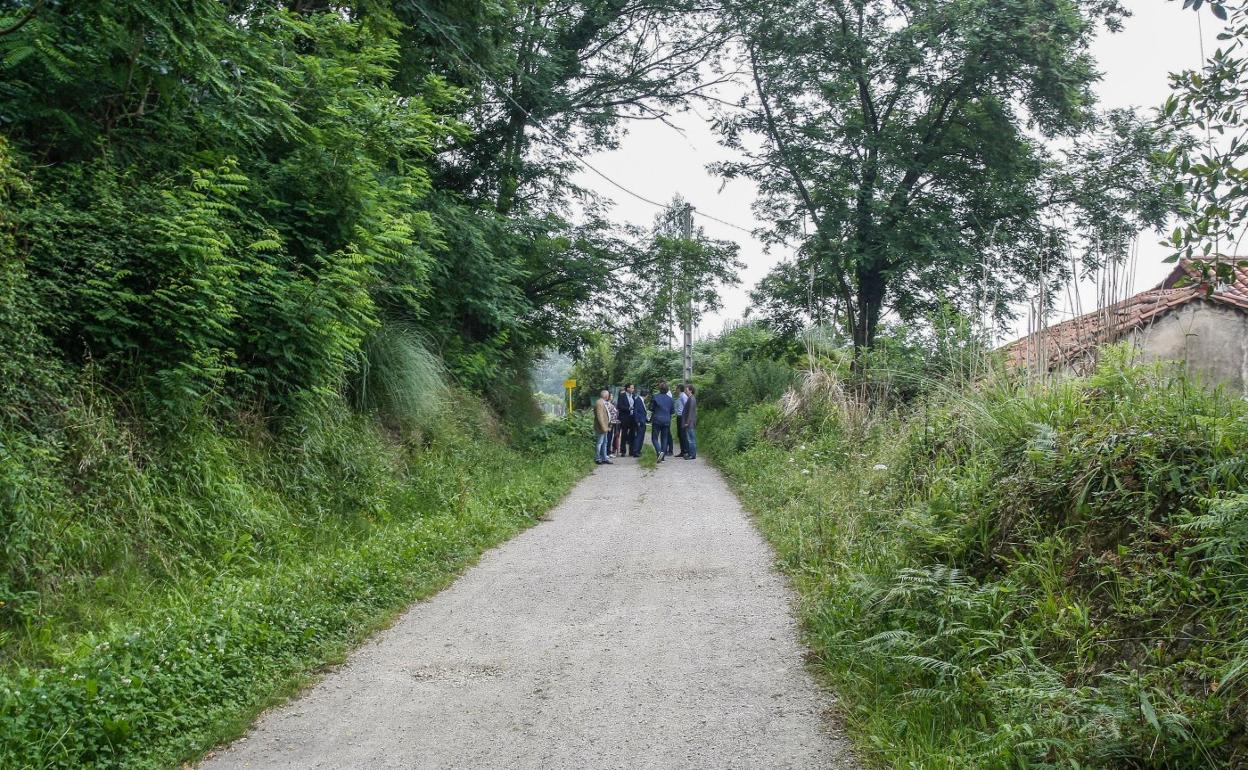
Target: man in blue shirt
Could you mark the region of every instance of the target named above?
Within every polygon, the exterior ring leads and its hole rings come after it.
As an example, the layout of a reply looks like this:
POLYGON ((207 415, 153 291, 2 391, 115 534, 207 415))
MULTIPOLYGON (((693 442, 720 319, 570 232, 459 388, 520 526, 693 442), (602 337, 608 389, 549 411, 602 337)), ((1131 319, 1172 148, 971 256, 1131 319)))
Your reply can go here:
POLYGON ((675 406, 666 381, 662 381, 657 386, 658 392, 653 395, 651 401, 651 431, 652 443, 657 453, 659 462, 663 461, 672 448, 672 441, 670 429, 673 412, 675 406))

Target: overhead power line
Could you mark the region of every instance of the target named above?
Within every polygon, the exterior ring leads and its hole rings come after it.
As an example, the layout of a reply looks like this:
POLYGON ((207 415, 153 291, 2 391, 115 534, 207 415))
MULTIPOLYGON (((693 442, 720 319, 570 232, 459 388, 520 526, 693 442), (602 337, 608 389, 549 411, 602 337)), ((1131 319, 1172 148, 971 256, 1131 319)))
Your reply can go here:
MULTIPOLYGON (((440 22, 436 19, 417 1, 413 5, 437 31, 446 40, 463 56, 464 60, 476 70, 482 78, 490 83, 501 97, 517 108, 531 123, 548 137, 562 150, 580 164, 619 190, 640 201, 660 209, 668 209, 668 204, 661 203, 631 189, 611 177, 587 161, 554 132, 549 129, 528 110, 511 96, 482 66, 478 64, 440 22)), ((694 209, 694 214, 703 218, 751 235, 754 231, 704 212, 694 209)))

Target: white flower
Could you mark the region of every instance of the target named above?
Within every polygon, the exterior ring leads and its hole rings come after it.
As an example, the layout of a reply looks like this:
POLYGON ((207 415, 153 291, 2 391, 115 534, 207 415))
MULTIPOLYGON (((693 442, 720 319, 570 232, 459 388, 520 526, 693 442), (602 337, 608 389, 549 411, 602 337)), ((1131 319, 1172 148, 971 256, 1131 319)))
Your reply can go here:
POLYGON ((801 473, 804 475, 809 475, 811 471, 808 469, 802 469, 801 473))
POLYGON ((878 463, 873 466, 873 470, 878 471, 884 471, 888 470, 888 466, 882 463, 878 463))

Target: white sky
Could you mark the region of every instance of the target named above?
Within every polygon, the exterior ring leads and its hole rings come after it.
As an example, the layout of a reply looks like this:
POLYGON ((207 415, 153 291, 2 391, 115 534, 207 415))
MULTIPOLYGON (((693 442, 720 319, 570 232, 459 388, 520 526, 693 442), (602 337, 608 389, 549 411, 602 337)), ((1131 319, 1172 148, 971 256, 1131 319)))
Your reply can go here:
MULTIPOLYGON (((676 116, 671 120, 681 131, 654 121, 634 122, 617 150, 587 156, 586 160, 621 184, 655 201, 666 201, 678 192, 702 211, 750 229, 761 226, 751 210, 756 188, 746 180, 726 182, 707 171, 706 165, 733 155, 719 144, 704 117, 691 112, 676 116)), ((1210 14, 1182 10, 1181 3, 1162 0, 1127 0, 1133 12, 1121 34, 1103 34, 1093 49, 1104 76, 1097 89, 1103 107, 1158 107, 1169 95, 1168 73, 1201 65, 1198 22, 1203 23, 1206 49, 1212 52, 1219 29, 1210 14)), ((734 240, 741 244, 741 258, 745 265, 740 286, 724 290, 724 310, 703 320, 699 333, 717 332, 726 321, 741 317, 749 303, 748 290, 788 253, 775 248, 769 255, 753 237, 701 217, 696 221, 711 237, 734 240)), ((654 207, 628 196, 592 173, 583 170, 576 181, 614 201, 614 220, 649 226, 656 212, 654 207)), ((1141 233, 1135 286, 1138 291, 1157 283, 1169 269, 1161 260, 1167 253, 1154 233, 1141 233)))

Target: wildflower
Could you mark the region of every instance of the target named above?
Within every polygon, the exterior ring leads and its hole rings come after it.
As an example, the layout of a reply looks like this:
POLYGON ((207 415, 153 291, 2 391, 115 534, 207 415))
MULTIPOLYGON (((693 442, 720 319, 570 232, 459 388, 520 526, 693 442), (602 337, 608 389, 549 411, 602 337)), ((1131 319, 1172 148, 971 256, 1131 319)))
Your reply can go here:
POLYGON ((811 471, 808 469, 802 469, 801 473, 804 475, 809 475, 811 471))
POLYGON ((126 685, 130 685, 132 680, 128 677, 122 677, 120 681, 121 681, 121 684, 126 685))
POLYGON ((878 463, 873 466, 873 470, 878 471, 884 471, 888 470, 888 466, 882 463, 878 463))

